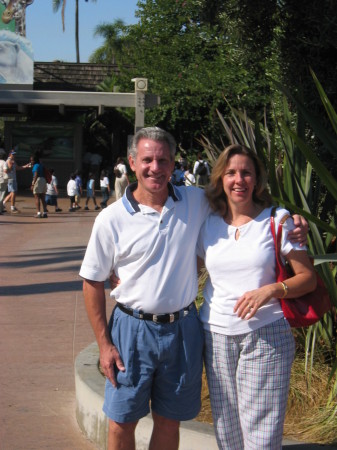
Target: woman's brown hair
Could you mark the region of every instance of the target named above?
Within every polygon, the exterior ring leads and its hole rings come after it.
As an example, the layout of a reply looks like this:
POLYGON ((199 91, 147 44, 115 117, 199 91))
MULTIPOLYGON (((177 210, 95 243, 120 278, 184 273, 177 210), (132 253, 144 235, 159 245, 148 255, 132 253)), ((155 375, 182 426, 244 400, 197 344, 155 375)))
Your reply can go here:
POLYGON ((234 144, 225 148, 217 160, 212 171, 209 184, 206 189, 206 196, 212 209, 221 215, 225 215, 228 207, 227 201, 227 197, 224 191, 222 178, 225 170, 228 165, 230 158, 236 155, 244 155, 250 158, 254 164, 256 175, 256 186, 253 193, 253 201, 265 207, 272 205, 272 199, 267 186, 267 176, 266 171, 262 163, 255 152, 245 146, 234 144))

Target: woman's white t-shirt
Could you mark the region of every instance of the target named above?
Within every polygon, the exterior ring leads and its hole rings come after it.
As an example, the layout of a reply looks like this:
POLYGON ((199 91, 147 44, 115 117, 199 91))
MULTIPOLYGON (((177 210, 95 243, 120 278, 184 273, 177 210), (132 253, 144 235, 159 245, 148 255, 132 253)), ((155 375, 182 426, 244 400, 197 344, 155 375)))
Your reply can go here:
MULTIPOLYGON (((258 309, 257 313, 250 320, 243 320, 232 311, 239 297, 246 292, 276 281, 275 270, 275 249, 270 227, 270 220, 271 208, 266 208, 253 220, 239 227, 228 225, 220 215, 212 214, 208 217, 200 231, 197 250, 199 255, 205 262, 209 275, 204 291, 204 302, 200 311, 200 317, 206 330, 222 334, 233 335, 244 334, 284 317, 278 298, 273 298, 265 305, 258 309), (234 239, 237 228, 240 233, 238 240, 234 239)), ((292 249, 299 250, 307 249, 287 240, 287 233, 294 228, 292 219, 288 219, 283 227, 281 250, 281 255, 287 255, 292 249)), ((276 231, 281 218, 289 212, 278 207, 275 219, 276 231)))

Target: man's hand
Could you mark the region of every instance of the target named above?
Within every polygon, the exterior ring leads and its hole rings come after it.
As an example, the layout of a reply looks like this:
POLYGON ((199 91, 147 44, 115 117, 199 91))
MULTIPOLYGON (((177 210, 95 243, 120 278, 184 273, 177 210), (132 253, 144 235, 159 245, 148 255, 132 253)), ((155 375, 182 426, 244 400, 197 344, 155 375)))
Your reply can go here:
POLYGON ((83 282, 83 289, 85 304, 89 320, 94 331, 100 352, 100 362, 102 370, 113 386, 117 386, 115 375, 115 364, 118 370, 125 371, 125 368, 116 347, 111 342, 111 338, 106 318, 106 307, 104 283, 85 279, 83 282))
POLYGON ((100 365, 102 370, 104 374, 109 380, 114 387, 117 387, 117 384, 115 374, 115 364, 117 369, 123 372, 125 371, 125 368, 118 352, 115 346, 111 344, 103 349, 100 349, 100 365))
POLYGON ((290 241, 295 243, 299 243, 301 247, 307 244, 307 236, 309 228, 308 223, 305 218, 299 215, 295 214, 296 215, 293 215, 294 224, 296 228, 292 231, 288 232, 288 236, 287 236, 290 241))

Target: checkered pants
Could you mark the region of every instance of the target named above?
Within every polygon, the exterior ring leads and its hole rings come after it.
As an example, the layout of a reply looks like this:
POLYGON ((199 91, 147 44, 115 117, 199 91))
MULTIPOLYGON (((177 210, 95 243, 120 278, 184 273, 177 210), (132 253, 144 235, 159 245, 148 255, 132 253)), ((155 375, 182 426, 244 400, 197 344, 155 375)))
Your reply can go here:
POLYGON ((294 339, 288 321, 281 319, 248 334, 229 336, 205 331, 205 363, 215 430, 218 445, 220 449, 233 450, 281 450, 284 419, 287 402, 291 370, 295 349, 294 339))

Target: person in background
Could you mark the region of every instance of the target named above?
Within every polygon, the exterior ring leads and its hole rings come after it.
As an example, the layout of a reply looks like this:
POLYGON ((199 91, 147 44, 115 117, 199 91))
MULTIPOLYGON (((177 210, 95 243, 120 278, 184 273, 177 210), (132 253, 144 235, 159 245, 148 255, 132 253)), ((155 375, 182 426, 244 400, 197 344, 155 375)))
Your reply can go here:
POLYGON ((47 208, 45 198, 46 188, 47 190, 46 180, 44 176, 44 168, 40 161, 38 153, 35 153, 31 158, 31 162, 33 178, 31 186, 32 191, 34 196, 36 208, 36 213, 35 218, 48 218, 47 212, 47 208))
POLYGON ((179 162, 175 162, 175 167, 170 179, 171 183, 177 186, 181 186, 185 184, 184 173, 184 171, 182 167, 179 162))
POLYGON ((121 198, 124 194, 126 188, 129 184, 129 181, 127 172, 127 168, 122 157, 118 157, 116 165, 114 168, 115 180, 115 199, 117 200, 121 198))
POLYGON ((87 188, 87 196, 84 210, 89 210, 88 204, 91 198, 95 206, 95 210, 99 210, 100 208, 97 204, 96 200, 95 191, 95 180, 94 175, 91 171, 89 174, 86 190, 87 188))
POLYGON ((101 172, 100 179, 100 185, 102 196, 102 200, 100 204, 102 208, 106 208, 107 207, 107 203, 109 199, 110 193, 110 188, 109 179, 107 175, 107 171, 106 170, 102 170, 101 172))
POLYGON ((191 167, 189 166, 185 166, 184 169, 185 186, 195 186, 196 184, 196 182, 195 177, 191 171, 191 167))
POLYGON ((70 176, 70 178, 67 184, 67 194, 69 197, 70 203, 69 212, 73 212, 76 211, 76 205, 75 198, 77 194, 77 187, 76 182, 75 180, 76 176, 73 172, 70 176))
POLYGON ((75 196, 75 204, 76 209, 80 209, 81 208, 80 203, 81 197, 83 193, 83 189, 82 176, 81 171, 77 170, 75 172, 76 177, 75 180, 77 189, 77 193, 75 196))
POLYGON ((196 186, 200 186, 205 187, 208 183, 210 172, 208 162, 203 159, 203 155, 199 152, 197 155, 197 159, 194 164, 193 171, 196 181, 196 186))
POLYGON ((45 195, 46 204, 55 207, 55 212, 60 212, 63 210, 62 209, 58 207, 58 203, 57 199, 59 194, 58 191, 58 181, 54 173, 55 172, 53 168, 50 168, 49 170, 52 176, 51 182, 47 184, 46 197, 45 195))
POLYGON ((7 177, 7 181, 8 185, 7 187, 8 191, 8 196, 3 200, 3 205, 10 200, 11 204, 10 210, 12 214, 19 213, 15 205, 17 192, 18 189, 16 172, 19 171, 30 168, 31 167, 30 163, 23 166, 18 166, 15 160, 16 151, 12 150, 9 154, 8 158, 6 161, 4 171, 7 177))
MULTIPOLYGON (((287 234, 295 228, 292 218, 287 219, 283 228, 281 252, 294 271, 294 275, 284 283, 276 282, 275 263, 275 248, 270 226, 272 200, 267 187, 267 178, 263 165, 252 150, 240 145, 230 145, 220 155, 213 169, 209 185, 206 189, 206 195, 214 212, 206 220, 201 229, 197 246, 198 255, 204 262, 209 275, 204 291, 204 302, 199 313, 205 332, 205 364, 215 430, 219 449, 265 449, 280 450, 282 445, 283 426, 287 401, 291 370, 295 348, 293 335, 289 324, 284 317, 279 298, 293 298, 314 290, 316 286, 316 278, 305 248, 288 241, 287 234)), ((276 230, 280 221, 288 212, 282 208, 276 208, 276 230)))
POLYGON ((3 202, 5 196, 7 191, 8 182, 8 178, 6 173, 5 170, 6 163, 5 161, 6 157, 6 153, 4 149, 0 148, 0 214, 2 215, 4 211, 3 202))

